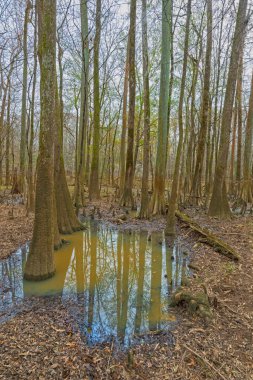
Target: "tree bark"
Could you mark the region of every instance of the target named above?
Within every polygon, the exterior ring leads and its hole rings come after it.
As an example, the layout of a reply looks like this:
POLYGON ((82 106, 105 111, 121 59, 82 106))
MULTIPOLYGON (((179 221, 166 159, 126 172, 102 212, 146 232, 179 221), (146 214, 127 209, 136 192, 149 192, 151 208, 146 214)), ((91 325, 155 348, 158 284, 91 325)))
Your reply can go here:
POLYGON ((26 4, 24 24, 23 41, 23 63, 22 94, 22 98, 21 121, 21 129, 20 152, 20 189, 22 193, 24 190, 25 172, 26 158, 26 129, 27 119, 26 115, 27 111, 26 107, 27 95, 27 80, 28 62, 27 41, 28 29, 29 17, 30 11, 32 7, 30 0, 27 0, 26 4))
POLYGON ((147 218, 149 215, 149 196, 148 192, 149 188, 149 155, 150 133, 150 100, 149 77, 149 61, 148 57, 147 20, 147 0, 142 0, 142 48, 143 70, 143 81, 144 115, 144 135, 143 158, 143 171, 142 178, 141 201, 140 211, 139 218, 147 218))
POLYGON ((89 108, 89 42, 88 19, 87 0, 81 0, 80 4, 81 20, 81 29, 82 51, 82 62, 81 85, 80 115, 79 128, 78 141, 77 162, 77 166, 75 188, 75 204, 77 209, 85 204, 84 197, 85 163, 87 139, 87 133, 89 117, 88 118, 89 108))
POLYGON ((247 0, 240 0, 237 15, 236 25, 233 39, 230 62, 225 97, 222 117, 220 141, 217 163, 215 173, 213 191, 209 208, 209 216, 216 216, 221 218, 225 217, 229 217, 231 213, 228 202, 226 190, 225 176, 226 176, 227 165, 229 149, 230 129, 231 127, 232 111, 234 100, 237 74, 240 56, 241 46, 244 41, 244 36, 246 25, 246 20, 247 0))
POLYGON ((161 63, 160 86, 159 106, 158 125, 158 136, 157 149, 155 173, 154 190, 151 202, 151 210, 153 214, 161 214, 165 212, 165 187, 166 167, 168 126, 168 111, 169 89, 170 56, 171 42, 171 0, 162 0, 162 52, 161 63))
POLYGON ((249 108, 246 126, 245 137, 244 149, 243 170, 243 180, 241 192, 241 198, 248 203, 252 203, 253 199, 252 192, 252 179, 251 175, 252 157, 252 148, 253 126, 253 75, 252 73, 251 88, 249 103, 249 108))
POLYGON ((93 76, 94 90, 94 112, 93 135, 93 143, 92 158, 90 175, 89 192, 89 196, 90 200, 95 199, 99 199, 100 195, 99 178, 99 155, 100 133, 100 106, 99 83, 99 49, 100 45, 101 25, 101 0, 97 0, 96 5, 96 30, 94 42, 94 71, 93 76))
POLYGON ((123 98, 122 123, 121 141, 120 146, 120 182, 119 184, 120 194, 123 194, 124 188, 125 175, 126 163, 126 143, 127 121, 127 105, 129 81, 129 37, 128 35, 127 52, 126 56, 125 73, 124 79, 123 98))
POLYGON ((236 93, 236 97, 238 113, 238 117, 237 136, 237 157, 236 172, 237 190, 237 194, 240 194, 241 184, 241 179, 242 175, 241 171, 242 163, 242 131, 243 127, 242 112, 242 87, 243 65, 243 52, 242 50, 241 54, 238 71, 237 88, 236 93))
POLYGON ((135 44, 136 22, 136 0, 131 0, 130 11, 130 17, 129 40, 129 100, 128 123, 128 130, 127 153, 126 161, 125 180, 124 187, 120 203, 122 206, 126 206, 134 208, 134 201, 132 191, 133 184, 134 166, 133 168, 134 160, 133 153, 134 143, 134 135, 135 113, 135 98, 136 88, 135 65, 135 44))
POLYGON ((34 190, 33 167, 33 154, 34 132, 34 117, 35 99, 35 95, 37 75, 37 10, 35 4, 35 11, 34 34, 34 61, 33 78, 32 93, 31 106, 30 129, 30 137, 28 149, 28 167, 27 171, 28 191, 28 203, 27 207, 28 211, 34 211, 35 204, 34 203, 34 190))
POLYGON ((6 162, 5 160, 6 164, 5 173, 6 174, 5 178, 5 182, 6 186, 9 186, 10 184, 10 141, 11 127, 10 112, 11 94, 11 86, 9 86, 8 95, 7 111, 7 115, 6 128, 7 128, 6 135, 6 162))
POLYGON ((53 255, 54 243, 54 224, 55 220, 54 207, 54 145, 52 141, 55 131, 55 88, 56 66, 56 1, 46 0, 38 0, 38 13, 39 59, 41 72, 40 91, 41 106, 40 125, 39 153, 37 164, 37 174, 34 227, 31 245, 25 268, 24 277, 28 280, 42 280, 53 276, 55 272, 55 267, 53 255))
POLYGON ((59 98, 57 86, 57 80, 55 76, 56 85, 55 98, 55 125, 56 129, 55 140, 55 159, 54 163, 55 183, 55 196, 57 215, 57 221, 59 232, 63 234, 70 234, 83 228, 81 224, 78 220, 73 207, 68 187, 67 182, 64 165, 63 150, 63 126, 61 122, 62 118, 61 115, 63 112, 59 98))
POLYGON ((178 190, 179 176, 181 155, 183 142, 183 107, 185 88, 187 69, 188 54, 189 38, 190 25, 191 11, 191 0, 188 0, 187 6, 187 10, 186 29, 185 34, 184 53, 183 64, 182 77, 179 102, 178 117, 179 135, 179 139, 177 148, 175 165, 174 170, 172 186, 171 195, 170 199, 165 233, 168 235, 172 235, 175 234, 175 222, 176 224, 175 216, 178 194, 178 190))
POLYGON ((202 101, 201 120, 201 124, 199 134, 197 152, 195 168, 193 177, 191 193, 194 203, 198 205, 201 195, 201 183, 203 167, 206 142, 206 138, 208 129, 209 103, 209 98, 211 70, 212 39, 212 0, 207 0, 207 40, 205 62, 205 66, 204 83, 202 101))

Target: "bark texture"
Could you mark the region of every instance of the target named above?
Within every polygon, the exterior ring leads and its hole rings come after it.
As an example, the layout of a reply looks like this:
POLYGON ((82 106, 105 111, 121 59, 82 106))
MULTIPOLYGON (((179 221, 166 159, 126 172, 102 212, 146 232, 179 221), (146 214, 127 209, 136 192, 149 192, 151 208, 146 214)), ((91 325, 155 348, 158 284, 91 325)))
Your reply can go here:
POLYGON ((33 236, 25 268, 24 277, 28 280, 42 280, 53 276, 55 272, 55 267, 53 255, 54 245, 54 223, 55 219, 54 208, 54 144, 52 144, 55 126, 55 91, 56 59, 56 1, 46 0, 38 0, 38 13, 39 59, 41 72, 40 91, 41 106, 40 125, 39 153, 38 157, 37 166, 36 198, 35 203, 35 216, 33 236))
POLYGON ((243 170, 243 180, 241 194, 241 198, 246 202, 252 203, 253 198, 252 195, 252 179, 251 175, 252 175, 251 171, 252 163, 252 148, 253 126, 253 75, 252 73, 251 86, 251 90, 249 102, 249 108, 246 126, 245 137, 244 151, 243 170))
POLYGON ((90 177, 89 190, 89 199, 99 199, 100 195, 99 180, 99 155, 100 133, 100 106, 99 83, 99 49, 100 45, 101 25, 101 0, 97 0, 96 5, 96 30, 94 42, 94 71, 93 75, 94 93, 94 105, 93 138, 92 157, 90 177))
POLYGON ((187 70, 188 52, 189 42, 190 20, 191 16, 191 0, 188 0, 187 7, 187 13, 186 26, 184 48, 184 54, 182 76, 179 104, 178 115, 179 139, 177 148, 175 165, 174 170, 172 186, 171 195, 170 199, 165 233, 168 235, 173 235, 175 232, 175 223, 176 225, 175 216, 175 210, 176 212, 178 194, 179 176, 181 155, 183 144, 183 105, 185 89, 186 78, 187 70))
POLYGON ((131 0, 130 11, 130 18, 129 41, 129 100, 128 123, 128 130, 127 153, 126 162, 125 179, 124 188, 122 196, 120 201, 121 205, 130 207, 134 208, 134 201, 132 191, 133 184, 134 166, 134 135, 135 113, 135 98, 136 86, 135 63, 135 44, 136 22, 136 0, 131 0))
POLYGON ((154 186, 154 190, 151 202, 151 210, 153 214, 160 214, 165 212, 165 202, 164 195, 165 191, 166 163, 166 157, 168 129, 168 112, 169 90, 169 81, 170 61, 171 57, 170 53, 171 45, 171 0, 162 0, 162 50, 161 63, 160 86, 159 106, 158 125, 158 136, 156 160, 154 186))
POLYGON ((208 126, 209 104, 209 98, 211 70, 211 64, 212 42, 212 0, 207 0, 207 41, 205 63, 205 68, 204 81, 202 101, 201 120, 201 124, 198 141, 196 162, 192 184, 192 194, 194 203, 197 204, 201 196, 201 183, 203 167, 206 141, 208 126))
POLYGON ((244 36, 246 25, 246 20, 247 0, 240 0, 237 15, 236 25, 233 39, 230 62, 223 109, 221 126, 220 141, 217 162, 214 179, 213 190, 211 200, 209 207, 209 216, 216 216, 222 218, 231 216, 231 212, 229 207, 226 189, 226 176, 228 157, 229 149, 230 133, 232 117, 232 112, 235 94, 236 82, 238 68, 241 48, 241 46, 244 41, 244 36))
POLYGON ((143 170, 142 179, 141 202, 140 212, 139 216, 142 218, 147 218, 149 215, 149 206, 148 208, 149 200, 149 196, 148 192, 149 186, 149 155, 150 133, 150 101, 149 78, 149 68, 148 51, 147 28, 147 0, 142 0, 142 48, 143 70, 143 87, 144 95, 143 93, 144 101, 144 136, 143 159, 143 170))
POLYGON ((24 24, 23 41, 23 70, 22 87, 22 99, 21 122, 21 129, 20 152, 20 188, 22 192, 24 189, 25 173, 26 157, 26 132, 27 116, 26 118, 27 111, 26 107, 27 95, 27 84, 28 62, 27 42, 28 30, 29 16, 32 5, 30 1, 31 0, 27 0, 26 4, 24 24))
POLYGON ((80 112, 79 129, 78 142, 76 179, 75 188, 75 204, 77 209, 85 204, 84 197, 84 192, 85 162, 86 152, 87 138, 89 103, 88 99, 89 93, 89 51, 88 28, 88 21, 87 0, 81 0, 80 6, 81 18, 81 28, 82 50, 82 62, 81 85, 81 97, 80 112))

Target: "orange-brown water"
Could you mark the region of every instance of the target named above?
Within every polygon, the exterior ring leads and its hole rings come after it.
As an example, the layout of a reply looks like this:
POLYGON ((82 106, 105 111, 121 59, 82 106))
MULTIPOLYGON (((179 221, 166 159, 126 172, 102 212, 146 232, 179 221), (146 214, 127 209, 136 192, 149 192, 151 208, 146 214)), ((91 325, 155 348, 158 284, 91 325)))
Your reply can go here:
POLYGON ((22 280, 22 273, 29 247, 23 248, 6 260, 0 263, 0 310, 4 311, 11 307, 18 307, 23 298, 33 296, 60 295, 69 312, 76 320, 81 330, 91 343, 101 342, 114 337, 119 338, 126 343, 134 334, 166 328, 175 319, 169 308, 169 296, 172 290, 181 284, 182 279, 187 273, 187 257, 183 254, 179 243, 165 243, 162 233, 153 233, 149 240, 147 232, 122 232, 94 222, 89 222, 87 230, 63 238, 71 242, 55 253, 56 273, 53 278, 40 282, 30 282, 22 280))

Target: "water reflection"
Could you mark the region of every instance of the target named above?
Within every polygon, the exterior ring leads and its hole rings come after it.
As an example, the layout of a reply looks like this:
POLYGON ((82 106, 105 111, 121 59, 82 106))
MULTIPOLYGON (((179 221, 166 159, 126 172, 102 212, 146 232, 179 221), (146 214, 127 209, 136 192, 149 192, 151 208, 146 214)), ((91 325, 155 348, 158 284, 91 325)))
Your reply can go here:
POLYGON ((75 319, 80 329, 86 336, 91 344, 116 338, 127 345, 132 336, 150 330, 159 330, 168 327, 170 320, 168 305, 170 292, 181 284, 182 279, 187 275, 187 259, 182 253, 180 243, 172 241, 164 241, 163 234, 153 233, 149 240, 146 232, 121 232, 92 221, 86 231, 77 233, 68 237, 71 243, 55 253, 56 275, 52 278, 42 282, 28 282, 22 280, 22 272, 28 251, 28 247, 18 251, 8 259, 0 262, 0 313, 6 313, 11 308, 17 310, 23 298, 31 296, 60 295, 63 303, 75 319))

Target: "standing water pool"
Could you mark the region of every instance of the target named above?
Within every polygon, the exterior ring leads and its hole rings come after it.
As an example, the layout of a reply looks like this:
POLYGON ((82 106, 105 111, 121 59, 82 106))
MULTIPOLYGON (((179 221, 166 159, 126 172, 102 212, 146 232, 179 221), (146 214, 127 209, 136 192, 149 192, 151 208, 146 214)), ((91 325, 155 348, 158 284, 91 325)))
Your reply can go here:
POLYGON ((17 251, 7 259, 0 262, 0 322, 6 320, 6 315, 11 315, 10 310, 17 313, 22 304, 24 299, 33 296, 60 296, 63 304, 77 323, 81 332, 85 335, 88 343, 95 344, 115 339, 125 345, 129 345, 134 336, 144 334, 151 330, 167 330, 175 320, 169 308, 170 293, 182 284, 183 279, 188 275, 188 256, 182 242, 178 241, 165 241, 163 234, 156 232, 149 234, 143 231, 121 231, 104 224, 93 221, 88 221, 86 230, 63 238, 70 242, 55 253, 56 272, 55 276, 47 280, 39 282, 34 282, 23 280, 23 270, 29 250, 28 244, 17 251))

